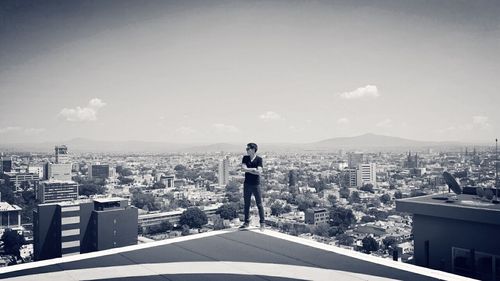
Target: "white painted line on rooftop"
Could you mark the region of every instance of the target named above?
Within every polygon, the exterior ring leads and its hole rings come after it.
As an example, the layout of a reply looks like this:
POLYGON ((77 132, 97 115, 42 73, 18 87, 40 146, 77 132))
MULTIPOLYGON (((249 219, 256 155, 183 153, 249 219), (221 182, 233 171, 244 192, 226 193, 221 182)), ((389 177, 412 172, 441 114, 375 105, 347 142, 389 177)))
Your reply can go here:
POLYGON ((140 244, 111 249, 88 253, 65 257, 46 260, 27 263, 21 264, 0 268, 0 274, 22 270, 58 264, 82 260, 115 254, 154 247, 165 245, 186 241, 204 238, 207 237, 214 236, 229 232, 237 231, 233 229, 229 230, 221 230, 202 233, 194 235, 185 236, 164 240, 147 243, 142 243, 140 244))
POLYGON ((97 280, 117 278, 136 277, 181 274, 217 274, 254 275, 306 280, 329 281, 333 280, 354 281, 368 280, 373 281, 390 281, 395 279, 381 277, 344 271, 313 267, 282 264, 245 262, 211 261, 207 262, 175 262, 159 263, 137 264, 121 266, 117 266, 90 268, 51 272, 10 278, 4 280, 17 281, 26 281, 33 280, 34 276, 38 280, 64 281, 69 280, 97 280))
POLYGON ((427 268, 401 262, 397 262, 392 260, 374 256, 354 251, 331 245, 325 244, 315 241, 289 235, 271 230, 260 231, 256 229, 252 229, 251 231, 262 234, 296 243, 315 248, 340 254, 346 256, 369 262, 393 268, 442 280, 459 281, 464 281, 477 280, 442 271, 427 268))

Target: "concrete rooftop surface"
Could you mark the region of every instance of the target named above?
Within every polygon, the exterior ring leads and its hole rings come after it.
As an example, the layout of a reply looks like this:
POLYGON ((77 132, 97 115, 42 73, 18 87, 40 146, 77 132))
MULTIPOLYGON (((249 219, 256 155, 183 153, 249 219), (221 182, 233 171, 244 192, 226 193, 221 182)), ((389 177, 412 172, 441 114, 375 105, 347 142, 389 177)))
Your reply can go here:
POLYGON ((452 274, 376 257, 284 234, 267 229, 263 232, 253 229, 239 231, 234 229, 204 233, 160 241, 72 256, 11 266, 0 269, 0 280, 48 280, 52 281, 63 280, 143 280, 147 281, 162 280, 182 281, 189 280, 303 280, 466 280, 470 279, 452 274))

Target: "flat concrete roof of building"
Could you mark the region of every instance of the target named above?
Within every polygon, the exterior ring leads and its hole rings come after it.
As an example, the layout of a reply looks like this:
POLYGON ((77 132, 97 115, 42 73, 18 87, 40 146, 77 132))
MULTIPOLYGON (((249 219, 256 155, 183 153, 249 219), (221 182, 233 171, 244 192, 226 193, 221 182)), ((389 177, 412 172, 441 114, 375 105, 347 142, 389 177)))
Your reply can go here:
POLYGON ((456 196, 456 200, 440 200, 435 198, 442 197, 448 197, 450 198, 456 195, 451 194, 432 194, 434 195, 429 195, 402 199, 396 200, 396 207, 397 211, 430 216, 469 221, 493 224, 500 224, 500 204, 495 204, 489 201, 480 200, 476 195, 462 194, 456 196))
POLYGON ((16 205, 12 205, 6 202, 0 202, 0 211, 19 211, 23 209, 18 206, 16 205))
POLYGON ((384 259, 268 230, 262 232, 252 229, 240 231, 232 229, 205 233, 125 247, 12 266, 0 269, 0 279, 9 280, 131 280, 170 280, 174 281, 189 280, 313 280, 454 280, 472 280, 457 275, 384 259))
POLYGON ((106 197, 104 198, 92 198, 93 201, 100 203, 116 202, 120 201, 129 200, 121 197, 106 197))

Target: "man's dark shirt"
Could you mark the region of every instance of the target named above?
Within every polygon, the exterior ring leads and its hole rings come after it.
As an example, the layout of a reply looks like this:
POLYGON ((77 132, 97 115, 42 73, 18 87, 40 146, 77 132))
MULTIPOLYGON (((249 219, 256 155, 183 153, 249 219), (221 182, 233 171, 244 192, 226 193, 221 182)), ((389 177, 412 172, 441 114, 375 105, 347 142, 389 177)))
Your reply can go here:
MULTIPOLYGON (((246 164, 247 168, 252 168, 263 167, 262 158, 258 156, 257 155, 253 161, 251 161, 250 156, 246 155, 247 156, 244 156, 242 160, 242 164, 246 164)), ((244 184, 256 185, 260 184, 260 176, 246 172, 245 175, 245 179, 244 184)))

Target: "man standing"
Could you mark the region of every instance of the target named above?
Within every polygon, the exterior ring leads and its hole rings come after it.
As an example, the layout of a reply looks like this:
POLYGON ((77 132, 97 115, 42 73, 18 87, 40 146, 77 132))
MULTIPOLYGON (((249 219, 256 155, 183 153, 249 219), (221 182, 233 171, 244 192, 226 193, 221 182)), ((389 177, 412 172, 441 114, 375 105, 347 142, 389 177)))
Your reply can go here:
POLYGON ((264 216, 264 212, 262 202, 260 184, 260 177, 263 171, 263 167, 262 158, 256 155, 258 148, 257 144, 253 143, 248 143, 246 149, 247 155, 243 157, 241 166, 243 171, 245 172, 245 177, 243 193, 244 197, 244 223, 240 227, 241 229, 249 227, 249 214, 251 199, 251 195, 253 194, 259 211, 260 227, 261 230, 264 230, 265 225, 264 216))

